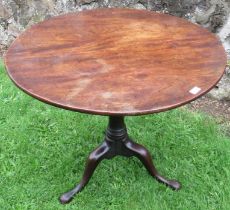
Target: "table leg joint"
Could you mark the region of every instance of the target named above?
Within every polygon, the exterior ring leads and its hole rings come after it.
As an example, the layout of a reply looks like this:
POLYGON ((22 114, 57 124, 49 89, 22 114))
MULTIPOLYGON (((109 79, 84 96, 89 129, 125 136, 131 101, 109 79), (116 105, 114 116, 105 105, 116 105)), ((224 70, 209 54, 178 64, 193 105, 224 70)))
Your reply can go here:
POLYGON ((143 164, 151 176, 155 178, 158 181, 170 187, 175 190, 178 190, 180 187, 180 183, 174 180, 169 180, 160 175, 153 164, 151 156, 149 152, 145 147, 141 145, 136 143, 129 138, 124 121, 124 117, 109 117, 109 124, 105 136, 103 143, 90 154, 87 161, 82 179, 78 185, 77 185, 71 190, 63 194, 60 198, 60 202, 63 204, 67 203, 71 201, 75 194, 79 193, 87 184, 92 176, 96 168, 100 162, 104 159, 110 159, 118 155, 129 157, 134 156, 138 158, 143 164))

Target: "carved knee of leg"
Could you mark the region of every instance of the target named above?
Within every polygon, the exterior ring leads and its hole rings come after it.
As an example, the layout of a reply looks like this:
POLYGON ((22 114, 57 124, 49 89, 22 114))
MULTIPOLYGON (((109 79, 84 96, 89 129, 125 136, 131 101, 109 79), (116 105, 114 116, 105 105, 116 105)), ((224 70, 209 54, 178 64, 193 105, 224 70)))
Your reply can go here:
POLYGON ((145 157, 149 155, 149 153, 146 149, 142 148, 137 152, 140 154, 140 155, 145 157))
POLYGON ((94 162, 94 163, 98 161, 98 156, 97 156, 94 154, 90 154, 88 158, 89 163, 90 162, 94 162))

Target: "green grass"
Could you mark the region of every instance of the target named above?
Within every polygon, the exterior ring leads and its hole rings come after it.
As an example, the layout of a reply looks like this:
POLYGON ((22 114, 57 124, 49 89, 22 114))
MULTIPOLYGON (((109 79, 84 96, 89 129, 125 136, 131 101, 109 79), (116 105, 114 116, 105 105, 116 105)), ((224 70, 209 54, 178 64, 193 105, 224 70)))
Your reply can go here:
POLYGON ((222 134, 214 119, 198 113, 192 113, 184 109, 179 109, 159 114, 136 117, 127 117, 126 122, 131 136, 150 150, 158 170, 165 176, 178 179, 182 184, 182 189, 176 192, 155 181, 146 171, 138 159, 132 158, 117 157, 111 160, 105 160, 100 164, 88 185, 71 203, 65 206, 59 204, 58 199, 59 195, 74 186, 81 178, 86 158, 90 151, 96 147, 103 139, 103 131, 107 124, 107 117, 94 116, 62 110, 42 103, 28 96, 14 86, 7 76, 1 62, 0 71, 0 210, 13 210, 11 209, 24 210, 57 210, 61 209, 72 210, 126 210, 130 209, 153 210, 208 210, 230 210, 230 139, 222 134))

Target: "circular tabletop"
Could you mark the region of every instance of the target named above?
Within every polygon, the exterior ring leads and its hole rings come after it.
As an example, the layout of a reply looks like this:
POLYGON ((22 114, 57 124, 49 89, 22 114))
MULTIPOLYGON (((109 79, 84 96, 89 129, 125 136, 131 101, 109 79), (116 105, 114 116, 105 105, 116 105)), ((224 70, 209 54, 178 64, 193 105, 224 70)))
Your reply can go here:
POLYGON ((28 29, 13 42, 5 56, 5 62, 8 73, 13 82, 27 93, 44 102, 67 109, 95 114, 108 115, 137 115, 164 111, 185 104, 206 93, 219 81, 224 72, 227 58, 221 43, 215 35, 202 28, 183 19, 163 14, 143 10, 125 9, 97 9, 76 13, 72 13, 55 17, 35 25, 28 29))

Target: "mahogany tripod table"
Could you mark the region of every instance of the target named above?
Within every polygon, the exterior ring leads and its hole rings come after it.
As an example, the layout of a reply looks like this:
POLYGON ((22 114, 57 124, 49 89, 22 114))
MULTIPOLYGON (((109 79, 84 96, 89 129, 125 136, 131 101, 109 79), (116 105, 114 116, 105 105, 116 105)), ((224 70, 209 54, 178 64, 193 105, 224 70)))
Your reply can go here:
POLYGON ((129 138, 124 121, 124 116, 149 114, 168 110, 185 104, 208 92, 220 79, 224 72, 226 64, 226 56, 223 48, 217 37, 199 26, 182 19, 168 15, 141 10, 127 9, 99 9, 68 14, 55 17, 33 26, 27 30, 14 41, 5 56, 5 62, 9 76, 17 86, 30 95, 46 103, 65 109, 92 114, 109 116, 109 122, 104 141, 101 146, 94 150, 89 156, 81 182, 74 188, 60 197, 61 204, 67 203, 87 184, 99 162, 105 158, 111 158, 117 155, 128 156, 136 156, 144 165, 149 173, 157 180, 176 190, 180 189, 180 183, 174 180, 169 180, 160 175, 152 163, 151 155, 145 147, 136 143, 129 138))

